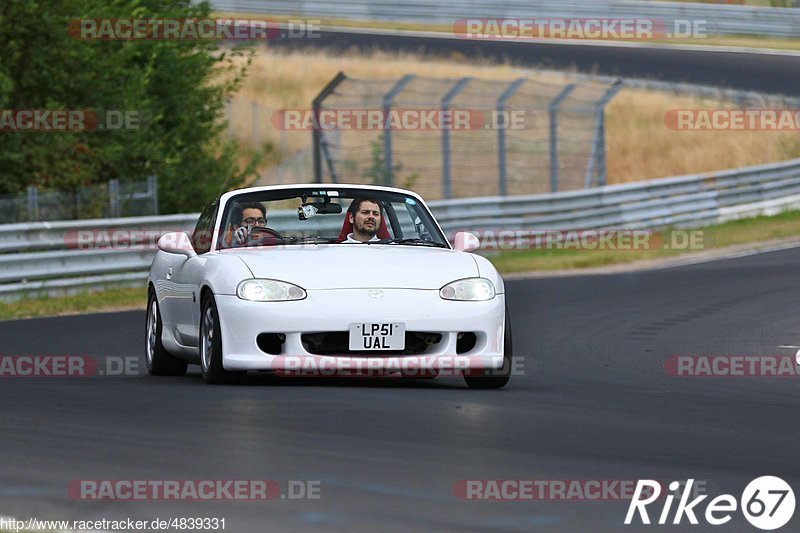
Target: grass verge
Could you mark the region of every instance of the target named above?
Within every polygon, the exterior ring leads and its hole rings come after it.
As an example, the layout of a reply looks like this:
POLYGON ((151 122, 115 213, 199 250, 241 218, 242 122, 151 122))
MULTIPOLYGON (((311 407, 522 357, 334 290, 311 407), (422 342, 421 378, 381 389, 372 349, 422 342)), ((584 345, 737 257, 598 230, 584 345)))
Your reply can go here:
POLYGON ((147 301, 147 294, 145 288, 116 288, 95 292, 84 292, 67 296, 49 296, 34 298, 27 298, 14 302, 0 302, 0 320, 6 320, 42 317, 128 309, 145 309, 147 301))
POLYGON ((487 253, 486 255, 501 273, 567 270, 616 265, 637 261, 666 258, 687 254, 749 243, 756 243, 795 236, 800 236, 800 211, 787 211, 776 216, 762 216, 738 220, 694 230, 681 230, 665 229, 654 234, 649 241, 654 245, 648 249, 628 250, 610 250, 550 249, 513 250, 487 253), (692 234, 699 246, 692 248, 683 245, 692 234))

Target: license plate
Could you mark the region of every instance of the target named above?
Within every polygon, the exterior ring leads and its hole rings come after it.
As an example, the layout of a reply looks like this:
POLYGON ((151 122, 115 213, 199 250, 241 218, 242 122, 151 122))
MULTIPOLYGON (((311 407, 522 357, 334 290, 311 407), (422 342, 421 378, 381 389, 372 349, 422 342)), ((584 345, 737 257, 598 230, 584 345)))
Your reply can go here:
POLYGON ((349 350, 354 351, 397 350, 403 350, 405 347, 405 325, 402 323, 356 323, 350 325, 349 340, 349 350))

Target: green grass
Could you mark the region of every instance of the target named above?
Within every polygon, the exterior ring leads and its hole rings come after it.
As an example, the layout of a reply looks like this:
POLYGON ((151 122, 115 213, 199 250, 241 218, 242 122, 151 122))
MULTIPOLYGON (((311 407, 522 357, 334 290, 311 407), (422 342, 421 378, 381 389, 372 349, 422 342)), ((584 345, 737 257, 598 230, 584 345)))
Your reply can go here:
MULTIPOLYGON (((790 5, 783 5, 789 3, 785 0, 783 2, 772 0, 745 0, 738 2, 729 2, 729 4, 734 4, 764 7, 793 7, 790 5)), ((657 0, 660 1, 675 1, 693 3, 723 3, 718 0, 657 0)))
MULTIPOLYGON (((508 251, 492 252, 485 254, 501 273, 578 269, 622 264, 642 260, 665 258, 701 251, 795 236, 800 237, 800 211, 787 211, 781 214, 769 217, 763 216, 738 220, 694 230, 676 230, 680 232, 696 232, 702 240, 702 245, 696 250, 669 248, 658 246, 645 250, 599 250, 551 249, 513 250, 508 251)), ((654 237, 650 241, 664 243, 669 245, 674 234, 676 239, 682 239, 681 234, 676 234, 670 229, 657 232, 660 238, 654 237)))
POLYGON ((147 301, 147 294, 145 288, 116 288, 95 292, 84 292, 70 296, 52 297, 27 298, 14 302, 0 302, 0 320, 5 320, 74 314, 127 309, 145 309, 147 301))

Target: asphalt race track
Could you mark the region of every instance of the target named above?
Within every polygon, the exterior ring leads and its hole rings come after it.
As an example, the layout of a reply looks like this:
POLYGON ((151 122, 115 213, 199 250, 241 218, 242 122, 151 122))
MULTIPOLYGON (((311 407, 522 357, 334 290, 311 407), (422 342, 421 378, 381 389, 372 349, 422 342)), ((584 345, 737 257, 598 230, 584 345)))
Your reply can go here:
POLYGON ((528 42, 481 41, 453 38, 398 35, 386 35, 375 33, 352 33, 346 31, 320 31, 317 39, 275 40, 273 46, 292 48, 317 48, 329 50, 347 50, 353 48, 363 50, 380 49, 395 52, 402 51, 449 57, 481 58, 488 61, 508 61, 518 65, 556 69, 574 69, 578 72, 673 82, 681 82, 752 91, 800 96, 800 85, 795 81, 800 70, 800 55, 787 55, 693 50, 651 47, 605 46, 584 46, 528 42))
MULTIPOLYGON (((453 485, 463 479, 633 480, 648 477, 665 480, 703 479, 708 493, 740 495, 747 482, 762 475, 779 475, 795 487, 800 483, 799 385, 794 378, 684 378, 668 375, 663 366, 670 355, 792 355, 800 335, 796 306, 800 293, 797 277, 800 248, 736 259, 643 273, 514 281, 507 284, 516 352, 525 355, 525 376, 515 376, 505 390, 475 392, 453 377, 431 381, 290 379, 256 375, 237 386, 205 386, 196 369, 186 377, 15 378, 2 380, 0 514, 58 519, 204 517, 225 517, 227 531, 311 530, 321 528, 328 531, 377 530, 662 531, 670 527, 622 526, 628 504, 618 501, 462 501, 453 495, 453 485), (67 483, 76 479, 256 479, 320 481, 321 499, 259 502, 76 501, 67 497, 67 483)), ((143 311, 0 323, 3 355, 76 354, 94 356, 143 356, 143 311)), ((730 523, 715 531, 753 531, 738 512, 730 523)))

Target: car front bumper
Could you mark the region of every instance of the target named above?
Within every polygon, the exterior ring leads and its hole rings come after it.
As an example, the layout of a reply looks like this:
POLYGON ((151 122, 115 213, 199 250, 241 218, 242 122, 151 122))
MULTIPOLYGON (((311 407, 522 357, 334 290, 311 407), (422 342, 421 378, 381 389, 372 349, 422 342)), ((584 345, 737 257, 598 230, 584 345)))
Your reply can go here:
POLYGON ((305 300, 281 302, 252 302, 230 295, 216 295, 223 349, 223 367, 228 370, 266 370, 293 371, 299 366, 319 368, 368 368, 372 371, 396 371, 399 365, 413 369, 418 362, 438 370, 493 369, 501 368, 503 361, 505 310, 505 294, 498 294, 492 300, 481 302, 448 301, 441 298, 438 290, 366 289, 309 290, 305 300), (407 332, 430 332, 442 335, 440 341, 430 345, 421 353, 413 355, 392 355, 376 352, 319 355, 310 352, 302 340, 302 335, 324 332, 348 332, 351 324, 362 322, 403 322, 407 332), (270 354, 261 349, 257 341, 258 335, 267 333, 286 335, 279 353, 270 354), (458 335, 465 332, 475 333, 475 344, 468 351, 457 353, 458 335))

